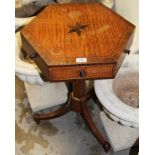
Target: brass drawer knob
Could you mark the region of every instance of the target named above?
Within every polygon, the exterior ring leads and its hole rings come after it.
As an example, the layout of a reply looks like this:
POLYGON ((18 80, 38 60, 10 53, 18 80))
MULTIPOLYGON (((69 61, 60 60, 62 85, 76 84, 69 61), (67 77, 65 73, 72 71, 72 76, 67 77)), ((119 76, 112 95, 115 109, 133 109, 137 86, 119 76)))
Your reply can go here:
POLYGON ((81 76, 79 77, 85 77, 86 76, 86 72, 83 70, 81 70, 79 75, 81 76))
POLYGON ((31 58, 29 59, 34 59, 39 56, 37 53, 34 53, 29 56, 31 58))
POLYGON ((130 54, 130 50, 126 49, 125 48, 124 53, 127 53, 129 55, 130 54))

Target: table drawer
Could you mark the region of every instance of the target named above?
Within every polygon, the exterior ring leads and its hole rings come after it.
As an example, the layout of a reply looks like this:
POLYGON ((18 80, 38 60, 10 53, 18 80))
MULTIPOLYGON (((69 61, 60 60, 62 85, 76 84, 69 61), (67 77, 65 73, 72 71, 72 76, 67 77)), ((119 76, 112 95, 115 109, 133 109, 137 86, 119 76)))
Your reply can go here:
POLYGON ((50 79, 54 80, 55 81, 63 80, 80 79, 89 79, 106 78, 112 78, 113 76, 113 69, 114 65, 97 65, 93 66, 80 66, 74 67, 76 66, 68 67, 55 67, 51 69, 49 75, 50 73, 50 79))

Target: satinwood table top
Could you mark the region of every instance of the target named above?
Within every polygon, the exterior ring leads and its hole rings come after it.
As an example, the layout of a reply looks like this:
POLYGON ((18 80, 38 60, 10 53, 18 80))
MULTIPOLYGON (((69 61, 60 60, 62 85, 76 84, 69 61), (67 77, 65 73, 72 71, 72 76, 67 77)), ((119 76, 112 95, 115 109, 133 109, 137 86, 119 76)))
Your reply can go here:
POLYGON ((26 44, 22 46, 28 51, 30 49, 38 54, 47 66, 71 65, 92 64, 106 63, 117 62, 126 46, 132 43, 128 41, 130 41, 134 31, 135 27, 134 25, 110 9, 103 5, 99 3, 91 3, 81 4, 69 3, 71 4, 50 5, 45 8, 40 14, 25 27, 21 30, 22 40, 26 44))

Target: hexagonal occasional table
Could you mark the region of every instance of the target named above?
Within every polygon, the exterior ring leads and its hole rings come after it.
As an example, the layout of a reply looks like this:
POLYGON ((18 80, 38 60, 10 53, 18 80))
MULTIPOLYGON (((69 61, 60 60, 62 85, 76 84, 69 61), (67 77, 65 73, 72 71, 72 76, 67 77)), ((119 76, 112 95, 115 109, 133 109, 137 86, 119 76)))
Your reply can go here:
POLYGON ((95 79, 114 78, 120 66, 129 50, 128 50, 132 42, 135 26, 108 8, 98 3, 89 3, 87 4, 73 4, 51 5, 47 7, 21 31, 23 46, 23 50, 26 51, 38 66, 47 80, 52 82, 63 81, 69 81, 73 84, 73 89, 70 93, 68 101, 64 106, 54 112, 46 114, 34 114, 34 120, 39 123, 40 120, 58 117, 72 110, 80 113, 88 126, 97 139, 99 140, 106 152, 110 149, 110 145, 99 132, 92 119, 88 110, 87 101, 93 94, 93 89, 87 93, 85 91, 85 79, 95 79))

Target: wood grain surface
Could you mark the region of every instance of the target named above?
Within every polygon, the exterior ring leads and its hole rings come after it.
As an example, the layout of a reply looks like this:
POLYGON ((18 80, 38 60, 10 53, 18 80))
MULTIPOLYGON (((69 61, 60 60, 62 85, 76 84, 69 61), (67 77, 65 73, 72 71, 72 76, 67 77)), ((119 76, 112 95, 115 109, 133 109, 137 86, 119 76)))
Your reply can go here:
POLYGON ((110 9, 98 3, 78 4, 71 4, 50 5, 46 8, 30 23, 21 31, 22 36, 26 41, 28 45, 33 47, 35 52, 37 52, 47 65, 47 66, 70 65, 88 64, 103 63, 117 62, 128 42, 135 28, 135 26, 110 9), (75 58, 86 58, 88 62, 77 62, 75 58))
POLYGON ((135 26, 108 8, 99 3, 75 4, 71 4, 54 5, 50 5, 46 8, 30 23, 26 27, 22 29, 21 33, 23 45, 23 49, 30 55, 33 56, 35 62, 49 81, 63 81, 70 80, 73 86, 73 90, 70 94, 69 105, 67 102, 65 106, 58 110, 47 114, 37 114, 33 116, 34 120, 39 124, 40 120, 54 118, 62 115, 71 110, 79 112, 82 116, 89 128, 102 145, 105 151, 108 152, 110 148, 110 144, 106 141, 93 122, 86 103, 88 99, 85 90, 85 79, 114 78, 119 68, 125 57, 124 49, 129 49, 132 42, 135 26), (76 59, 78 58, 84 58, 82 59, 76 59))

